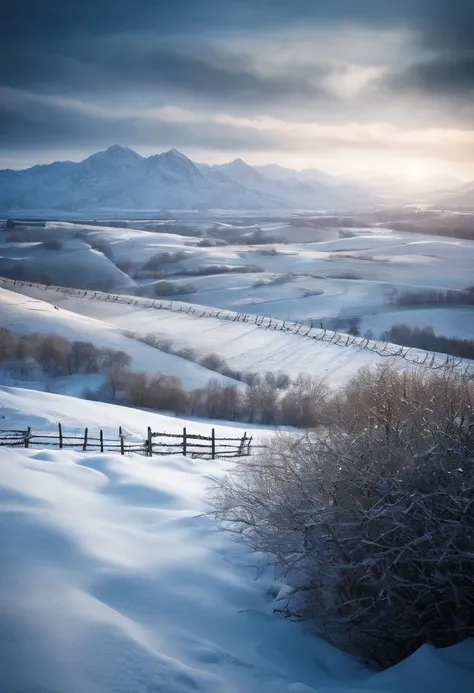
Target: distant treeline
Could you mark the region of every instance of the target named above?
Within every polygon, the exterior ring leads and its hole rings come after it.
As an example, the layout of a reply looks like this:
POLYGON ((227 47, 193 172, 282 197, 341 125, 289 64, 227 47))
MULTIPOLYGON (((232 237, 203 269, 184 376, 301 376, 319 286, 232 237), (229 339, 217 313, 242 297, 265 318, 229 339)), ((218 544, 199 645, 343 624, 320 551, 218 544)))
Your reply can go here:
POLYGON ((392 326, 392 328, 381 335, 381 339, 385 341, 394 343, 402 346, 446 354, 456 357, 466 359, 474 359, 474 340, 462 339, 435 334, 433 328, 429 326, 413 329, 405 324, 392 326))
MULTIPOLYGON (((319 405, 329 390, 323 379, 301 374, 292 382, 286 374, 270 372, 263 374, 233 372, 218 355, 210 354, 199 359, 190 349, 173 352, 185 359, 197 361, 200 365, 228 377, 240 378, 241 385, 211 378, 205 387, 189 390, 175 377, 159 373, 153 375, 130 371, 131 357, 123 351, 98 347, 90 342, 70 341, 58 335, 33 333, 28 335, 18 335, 6 328, 0 328, 0 366, 13 360, 24 379, 37 370, 54 377, 82 374, 104 373, 104 384, 96 390, 86 390, 83 394, 88 400, 111 401, 125 405, 219 419, 303 427, 313 427, 319 423, 321 414, 319 405)), ((171 345, 164 342, 154 341, 148 336, 145 342, 163 351, 172 352, 171 345)))
POLYGON ((417 212, 398 210, 394 213, 393 209, 386 212, 377 212, 373 217, 376 221, 381 222, 388 227, 398 231, 403 231, 431 235, 454 237, 463 239, 474 240, 474 214, 464 213, 466 214, 441 214, 435 211, 417 212))
POLYGON ((85 374, 102 373, 109 375, 116 371, 130 366, 131 362, 129 355, 122 351, 109 348, 100 348, 89 342, 77 341, 71 342, 60 335, 36 333, 19 335, 6 328, 0 328, 0 366, 11 359, 15 359, 24 364, 24 369, 28 369, 28 364, 35 364, 48 374, 56 377, 81 373, 85 374))
POLYGON ((390 298, 389 303, 403 306, 424 305, 474 305, 474 286, 470 286, 464 290, 454 290, 450 289, 445 291, 434 289, 425 289, 415 292, 394 292, 390 298))

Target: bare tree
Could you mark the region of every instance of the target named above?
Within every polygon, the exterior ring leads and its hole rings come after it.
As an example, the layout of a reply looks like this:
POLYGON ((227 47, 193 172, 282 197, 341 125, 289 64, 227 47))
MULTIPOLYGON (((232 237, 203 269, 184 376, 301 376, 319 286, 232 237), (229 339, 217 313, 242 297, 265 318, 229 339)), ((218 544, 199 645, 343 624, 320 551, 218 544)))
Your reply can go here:
POLYGON ((329 387, 323 378, 316 377, 306 374, 299 374, 282 399, 281 403, 282 419, 283 423, 301 428, 313 428, 324 421, 324 408, 329 392, 329 387))
POLYGON ((11 358, 16 355, 18 347, 18 339, 16 335, 12 332, 6 328, 0 328, 0 364, 11 358))

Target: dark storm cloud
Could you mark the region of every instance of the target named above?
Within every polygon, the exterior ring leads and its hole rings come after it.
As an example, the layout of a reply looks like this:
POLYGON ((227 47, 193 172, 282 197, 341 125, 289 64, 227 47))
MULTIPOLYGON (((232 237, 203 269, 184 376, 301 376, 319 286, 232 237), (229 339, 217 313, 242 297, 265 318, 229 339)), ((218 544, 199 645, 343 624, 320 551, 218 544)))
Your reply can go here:
MULTIPOLYGON (((470 0, 399 0, 390 3, 378 0, 211 0, 82 0, 17 0, 6 3, 0 24, 0 84, 39 89, 94 90, 98 88, 109 90, 134 82, 152 87, 172 83, 187 89, 223 90, 225 94, 248 89, 253 94, 270 95, 278 90, 278 79, 262 79, 244 64, 228 65, 214 62, 199 54, 200 48, 214 37, 245 31, 246 35, 267 33, 274 27, 331 27, 342 22, 364 26, 390 28, 405 27, 418 31, 420 43, 435 50, 457 52, 474 46, 474 2, 470 0), (132 35, 144 39, 129 42, 132 35), (194 50, 187 51, 189 42, 194 50)), ((280 76, 282 98, 311 88, 303 75, 294 74, 292 81, 285 75, 280 76)))
POLYGON ((415 63, 401 72, 390 74, 382 82, 383 86, 387 87, 395 92, 410 91, 422 95, 429 95, 436 98, 447 97, 453 97, 465 100, 472 101, 474 86, 474 53, 470 55, 464 55, 454 56, 450 54, 441 56, 427 62, 415 63))
MULTIPOLYGON (((371 91, 370 101, 341 108, 336 96, 327 92, 326 80, 336 68, 326 63, 280 65, 277 74, 265 74, 241 56, 232 55, 223 48, 225 36, 271 37, 273 29, 327 29, 349 25, 385 29, 408 29, 413 31, 420 48, 432 51, 431 61, 390 73, 378 84, 382 93, 444 94, 448 100, 470 92, 473 82, 474 0, 269 0, 80 0, 10 0, 3 4, 0 25, 0 84, 33 95, 62 95, 97 103, 143 98, 158 105, 208 106, 211 111, 218 106, 230 112, 283 114, 291 120, 308 113, 317 118, 333 109, 335 119, 376 113, 378 94, 371 91)), ((194 146, 220 147, 226 135, 225 148, 251 148, 259 136, 262 149, 271 144, 268 136, 234 128, 194 126, 161 122, 157 132, 134 119, 93 115, 86 109, 55 107, 43 100, 28 108, 28 95, 17 95, 16 105, 4 104, 0 116, 0 146, 30 147, 34 144, 91 142, 116 141, 147 144, 162 143, 184 147, 195 136, 194 146)))
POLYGON ((471 46, 473 41, 474 9, 472 0, 400 0, 389 2, 378 0, 265 0, 172 0, 84 0, 77 2, 71 0, 16 0, 3 4, 0 36, 10 44, 18 40, 24 42, 58 41, 94 35, 105 35, 119 31, 153 28, 156 35, 165 35, 175 31, 184 32, 219 28, 225 31, 250 30, 281 25, 314 23, 329 24, 342 21, 357 22, 364 26, 414 26, 435 45, 471 46), (259 27, 259 19, 264 23, 259 27))
MULTIPOLYGON (((225 54, 212 51, 210 55, 204 55, 195 48, 194 53, 176 49, 170 46, 160 48, 152 45, 128 45, 126 50, 117 40, 106 46, 95 43, 89 46, 87 54, 80 52, 75 55, 45 54, 35 56, 30 52, 20 55, 13 68, 0 63, 0 84, 24 89, 54 93, 87 95, 99 93, 105 95, 124 89, 143 92, 147 91, 150 96, 156 97, 163 86, 172 91, 191 92, 200 98, 217 97, 222 102, 233 98, 250 99, 254 102, 261 100, 284 99, 291 96, 323 96, 325 91, 311 82, 306 74, 291 74, 271 76, 260 75, 249 65, 225 54)), ((312 66, 311 77, 324 77, 335 69, 329 65, 312 66)))
POLYGON ((179 147, 199 147, 213 149, 274 149, 279 137, 273 133, 259 133, 241 129, 230 124, 210 122, 183 123, 169 121, 159 117, 135 116, 115 116, 97 111, 84 109, 79 105, 65 100, 58 102, 54 99, 28 95, 0 88, 0 149, 11 152, 18 148, 59 147, 74 145, 99 148, 118 142, 138 146, 154 146, 158 148, 179 147))

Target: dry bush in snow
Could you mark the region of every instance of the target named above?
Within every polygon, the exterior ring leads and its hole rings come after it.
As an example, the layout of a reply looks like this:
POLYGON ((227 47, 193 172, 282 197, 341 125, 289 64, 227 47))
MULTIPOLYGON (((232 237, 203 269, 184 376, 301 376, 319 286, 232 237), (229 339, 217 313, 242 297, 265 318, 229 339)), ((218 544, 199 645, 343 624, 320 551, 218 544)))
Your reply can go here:
POLYGON ((323 379, 306 374, 299 374, 285 394, 280 403, 282 423, 299 428, 314 428, 325 421, 326 416, 325 413, 326 401, 329 395, 329 387, 323 379))
POLYGON ((264 453, 243 463, 236 472, 217 481, 212 496, 217 522, 256 550, 270 554, 279 571, 295 589, 282 610, 289 616, 303 619, 313 631, 377 666, 387 667, 403 659, 425 643, 446 647, 474 634, 474 382, 453 373, 400 372, 389 366, 378 369, 362 371, 348 386, 335 405, 340 418, 322 430, 299 436, 279 434, 264 453))

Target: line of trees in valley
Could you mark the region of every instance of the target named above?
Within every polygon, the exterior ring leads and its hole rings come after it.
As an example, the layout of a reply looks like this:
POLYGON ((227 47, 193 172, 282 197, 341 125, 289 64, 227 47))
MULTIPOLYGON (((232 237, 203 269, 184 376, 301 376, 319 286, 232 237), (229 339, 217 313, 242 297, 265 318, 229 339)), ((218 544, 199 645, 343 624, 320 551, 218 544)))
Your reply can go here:
POLYGON ((474 360, 474 340, 455 338, 436 334, 431 326, 411 328, 405 324, 392 326, 390 330, 383 332, 380 337, 384 341, 411 348, 421 349, 426 351, 447 354, 460 358, 474 360))
MULTIPOLYGON (((319 406, 327 392, 327 387, 321 378, 301 374, 292 382, 286 373, 268 371, 264 375, 233 371, 222 358, 213 353, 199 358, 189 350, 180 350, 181 357, 194 358, 205 368, 239 380, 239 384, 211 378, 205 387, 189 390, 175 377, 159 373, 152 375, 130 370, 131 358, 125 351, 98 347, 91 342, 77 341, 71 342, 59 335, 38 333, 18 335, 6 328, 0 328, 0 367, 13 359, 26 369, 33 364, 49 376, 56 377, 79 374, 103 373, 105 377, 104 382, 97 390, 86 390, 83 395, 90 399, 115 402, 131 406, 224 420, 235 420, 266 425, 315 426, 322 420, 319 406)), ((160 347, 159 342, 154 342, 155 349, 160 347)))
POLYGON ((150 375, 134 372, 127 369, 120 369, 109 375, 107 381, 96 391, 86 391, 85 396, 90 399, 112 401, 131 406, 172 412, 177 414, 197 416, 215 419, 239 421, 267 425, 282 425, 299 427, 316 426, 323 420, 323 414, 320 408, 328 389, 322 378, 301 374, 283 390, 278 387, 277 377, 271 371, 263 376, 252 374, 248 377, 249 383, 242 386, 224 382, 211 378, 205 387, 189 390, 185 389, 178 378, 162 374, 150 375))
POLYGON ((389 304, 403 306, 428 305, 474 305, 474 286, 470 286, 464 290, 457 290, 449 289, 444 291, 435 289, 425 289, 415 292, 402 292, 394 291, 388 301, 389 304))
POLYGON ((109 348, 102 348, 95 346, 92 342, 78 341, 72 342, 59 335, 35 333, 19 335, 6 328, 0 328, 0 366, 11 359, 15 359, 21 362, 35 362, 46 374, 56 377, 81 373, 86 374, 103 373, 111 377, 117 372, 129 367, 131 363, 131 358, 126 352, 109 348))

